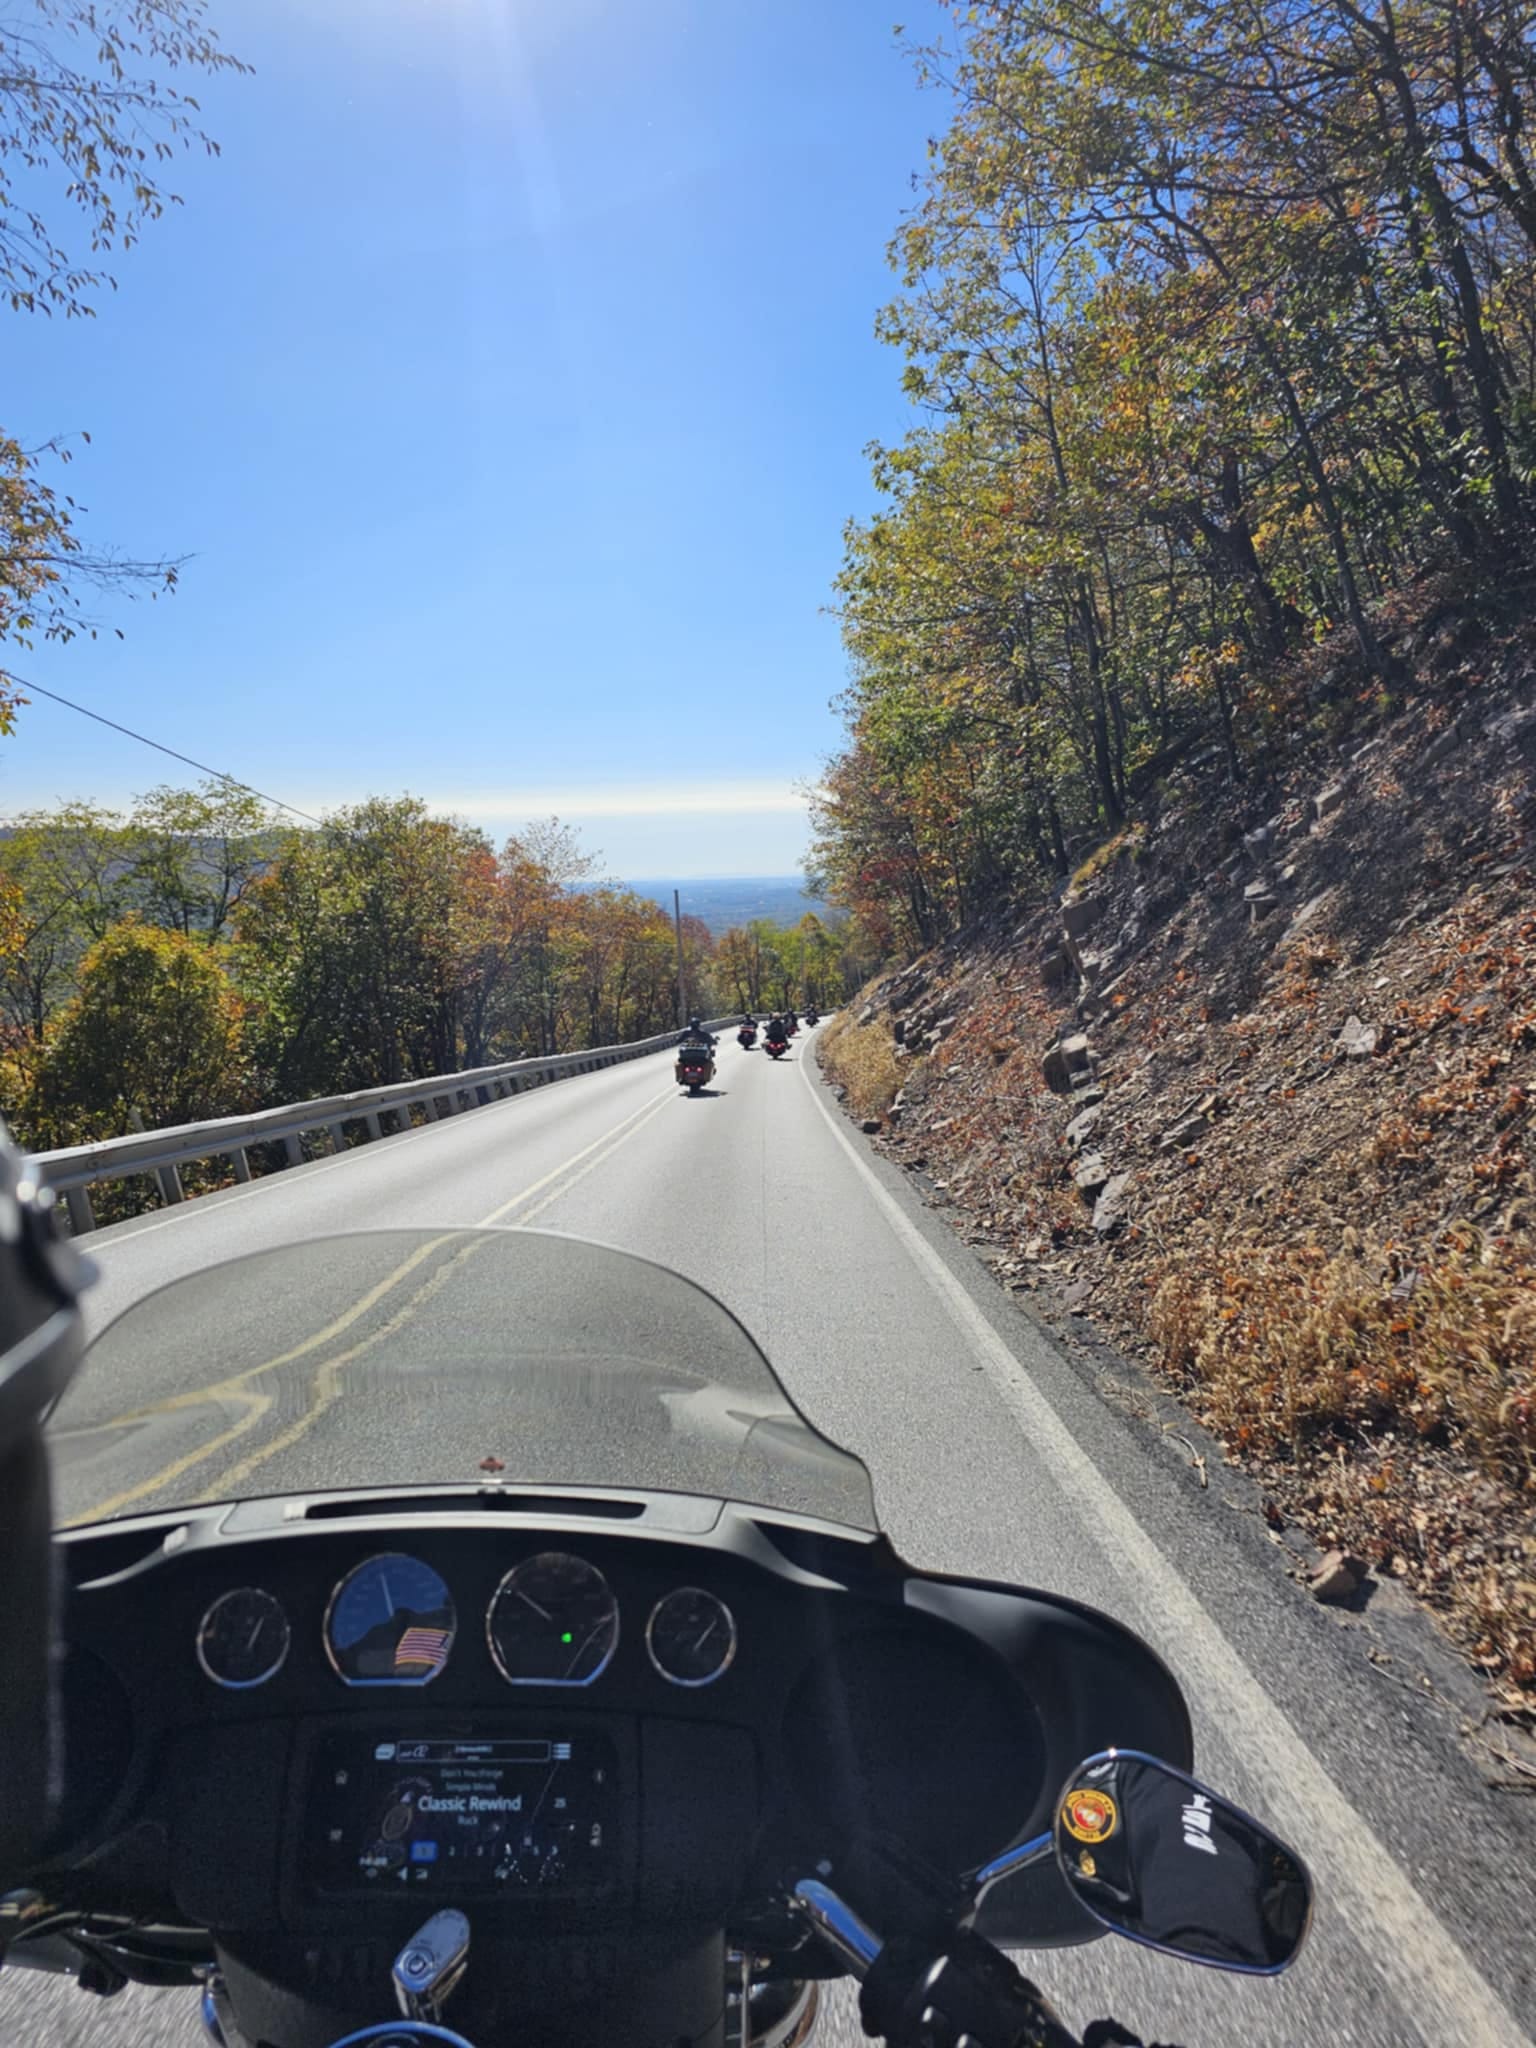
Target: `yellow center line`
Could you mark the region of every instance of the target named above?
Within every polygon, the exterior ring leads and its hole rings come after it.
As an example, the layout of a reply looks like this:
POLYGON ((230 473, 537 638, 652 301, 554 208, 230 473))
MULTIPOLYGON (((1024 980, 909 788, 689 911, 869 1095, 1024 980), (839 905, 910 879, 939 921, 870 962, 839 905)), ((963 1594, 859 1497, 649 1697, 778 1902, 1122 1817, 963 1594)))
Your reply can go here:
MULTIPOLYGON (((473 1227, 483 1228, 495 1225, 528 1200, 564 1177, 600 1150, 605 1158, 608 1150, 616 1149, 629 1135, 668 1101, 675 1098, 677 1092, 675 1083, 649 1099, 582 1150, 487 1214, 473 1227)), ((550 1204, 546 1200, 533 1213, 539 1213, 550 1204)))
POLYGON ((583 1152, 576 1155, 557 1171, 523 1191, 482 1219, 479 1227, 493 1226, 557 1179, 563 1183, 518 1219, 522 1227, 566 1195, 626 1142, 676 1096, 676 1088, 672 1086, 640 1108, 628 1122, 628 1127, 618 1126, 583 1152), (569 1172, 584 1160, 588 1161, 575 1175, 569 1172))
MULTIPOLYGON (((395 1333, 458 1270, 489 1243, 486 1238, 471 1238, 383 1326, 343 1353, 323 1362, 315 1375, 309 1407, 287 1427, 222 1474, 200 1498, 206 1502, 232 1498, 258 1468, 274 1456, 295 1446, 342 1396, 341 1370, 384 1338, 395 1333)), ((571 1191, 659 1112, 676 1092, 669 1089, 616 1128, 555 1171, 497 1208, 472 1229, 486 1230, 557 1179, 561 1181, 518 1220, 523 1226, 571 1191), (587 1162, 572 1177, 560 1179, 582 1160, 587 1162)))
POLYGON ((328 1325, 279 1356, 203 1388, 188 1391, 115 1418, 112 1426, 126 1426, 158 1416, 226 1401, 243 1401, 247 1411, 237 1422, 199 1448, 186 1452, 156 1473, 74 1517, 64 1526, 73 1526, 112 1515, 168 1485, 192 1467, 247 1434, 271 1407, 271 1395, 250 1395, 249 1383, 311 1354, 340 1337, 448 1239, 441 1235, 418 1248, 328 1325))
MULTIPOLYGON (((451 1240, 453 1232, 442 1232, 420 1246, 332 1322, 282 1354, 208 1386, 189 1390, 91 1426, 91 1431, 132 1426, 157 1416, 224 1402, 239 1402, 246 1411, 224 1431, 141 1480, 68 1520, 69 1527, 109 1517, 171 1485, 191 1469, 239 1441, 260 1423, 272 1406, 271 1394, 251 1391, 251 1383, 332 1344, 404 1281, 426 1258, 451 1240)), ((485 1228, 496 1224, 536 1196, 550 1190, 521 1221, 540 1214, 582 1180, 659 1111, 676 1091, 668 1086, 586 1146, 468 1228, 485 1228), (558 1186, 576 1167, 581 1169, 566 1185, 558 1186)), ((322 1363, 315 1380, 311 1407, 275 1439, 225 1471, 204 1499, 228 1498, 231 1484, 238 1483, 279 1450, 290 1447, 339 1397, 339 1371, 380 1337, 396 1329, 440 1283, 436 1275, 382 1329, 345 1352, 322 1363)))
MULTIPOLYGON (((342 1352, 322 1361, 316 1373, 309 1407, 282 1431, 220 1474, 219 1478, 198 1498, 205 1503, 234 1498, 243 1482, 269 1459, 296 1443, 341 1396, 340 1378, 343 1368, 393 1334, 445 1283, 448 1276, 479 1248, 474 1242, 449 1258, 385 1323, 342 1352)), ((447 1237, 436 1240, 439 1246, 450 1241, 447 1237)))

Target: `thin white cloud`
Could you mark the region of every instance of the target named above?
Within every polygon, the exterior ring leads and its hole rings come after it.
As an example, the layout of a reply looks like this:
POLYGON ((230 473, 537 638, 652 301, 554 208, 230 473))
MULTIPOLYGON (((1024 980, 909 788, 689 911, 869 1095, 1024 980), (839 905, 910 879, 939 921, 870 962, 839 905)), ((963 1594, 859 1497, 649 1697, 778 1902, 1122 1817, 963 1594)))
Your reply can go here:
POLYGON ((770 781, 739 781, 727 783, 651 784, 494 790, 457 790, 433 792, 425 798, 434 811, 484 818, 531 818, 553 814, 569 819, 690 815, 803 815, 807 799, 786 784, 770 781))

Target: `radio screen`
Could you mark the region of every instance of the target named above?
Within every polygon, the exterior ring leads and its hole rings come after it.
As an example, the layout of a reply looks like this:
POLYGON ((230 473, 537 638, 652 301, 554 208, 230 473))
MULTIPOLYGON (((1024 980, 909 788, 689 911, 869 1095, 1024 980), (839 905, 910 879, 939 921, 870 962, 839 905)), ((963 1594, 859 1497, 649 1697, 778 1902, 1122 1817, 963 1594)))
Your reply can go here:
POLYGON ((598 1890, 609 1882, 616 1847, 617 1773, 613 1744, 605 1735, 541 1738, 364 1740, 351 1733, 328 1736, 319 1749, 307 1822, 307 1869, 320 1890, 331 1893, 401 1890, 485 1895, 598 1890))

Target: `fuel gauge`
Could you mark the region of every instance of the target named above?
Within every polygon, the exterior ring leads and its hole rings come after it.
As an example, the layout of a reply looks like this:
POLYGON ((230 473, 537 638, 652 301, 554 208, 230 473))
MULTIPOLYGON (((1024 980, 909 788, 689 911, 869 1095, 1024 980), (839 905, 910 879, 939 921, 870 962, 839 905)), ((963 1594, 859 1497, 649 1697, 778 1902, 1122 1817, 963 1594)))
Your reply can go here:
POLYGON ((275 1597, 259 1587, 235 1588, 221 1595, 208 1607, 200 1624, 196 1641, 197 1659, 206 1676, 225 1689, 248 1689, 265 1683, 281 1668, 289 1649, 290 1629, 286 1614, 275 1597))
POLYGON ((731 1612, 721 1599, 704 1589, 685 1587, 672 1591, 656 1604, 647 1624, 646 1643, 650 1658, 657 1671, 672 1684, 691 1688, 707 1685, 722 1676, 733 1660, 737 1645, 737 1628, 731 1612))

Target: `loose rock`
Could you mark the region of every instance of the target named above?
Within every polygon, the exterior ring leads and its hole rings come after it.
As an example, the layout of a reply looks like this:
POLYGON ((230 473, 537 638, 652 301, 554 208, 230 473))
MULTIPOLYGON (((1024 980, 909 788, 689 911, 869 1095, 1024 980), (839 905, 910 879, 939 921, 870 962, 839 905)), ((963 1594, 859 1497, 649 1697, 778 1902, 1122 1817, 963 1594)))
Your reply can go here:
POLYGON ((1180 1121, 1163 1134, 1158 1143, 1158 1151, 1163 1152, 1186 1148, 1204 1135, 1209 1127, 1205 1115, 1195 1114, 1180 1121))
POLYGON ((1098 1195, 1092 1218, 1092 1227, 1099 1236, 1109 1236, 1123 1220, 1128 1205, 1127 1194, 1131 1178, 1129 1171, 1111 1175, 1098 1195))
POLYGON ((1373 1024, 1366 1024, 1356 1015, 1351 1014, 1336 1041, 1337 1048, 1348 1058, 1360 1058, 1367 1057, 1376 1052, 1380 1038, 1380 1028, 1373 1024))
POLYGON ((1506 713, 1488 722, 1485 729, 1489 737, 1507 743, 1518 743, 1536 728, 1536 706, 1527 706, 1506 713))
POLYGON ((1431 742, 1420 757, 1420 765, 1426 768, 1433 767, 1446 758, 1460 746, 1462 737, 1459 727, 1454 721, 1439 733, 1431 742))
POLYGON ((1080 1151, 1102 1114, 1102 1100, 1082 1110, 1071 1119, 1065 1129, 1064 1135, 1069 1148, 1075 1152, 1080 1151))
POLYGON ((1322 1603, 1334 1603, 1349 1600, 1369 1577, 1369 1566, 1357 1557, 1336 1549, 1325 1556, 1310 1576, 1308 1586, 1314 1598, 1322 1603))
POLYGON ((1050 1047, 1042 1058, 1042 1076, 1053 1092, 1065 1094, 1070 1089, 1072 1073, 1086 1069, 1090 1057, 1089 1042, 1084 1034, 1075 1034, 1050 1047))
POLYGON ((1073 1173, 1074 1183, 1080 1195, 1091 1204, 1095 1202, 1100 1192, 1111 1179, 1110 1171, 1102 1155, 1096 1152, 1084 1153, 1073 1173))

